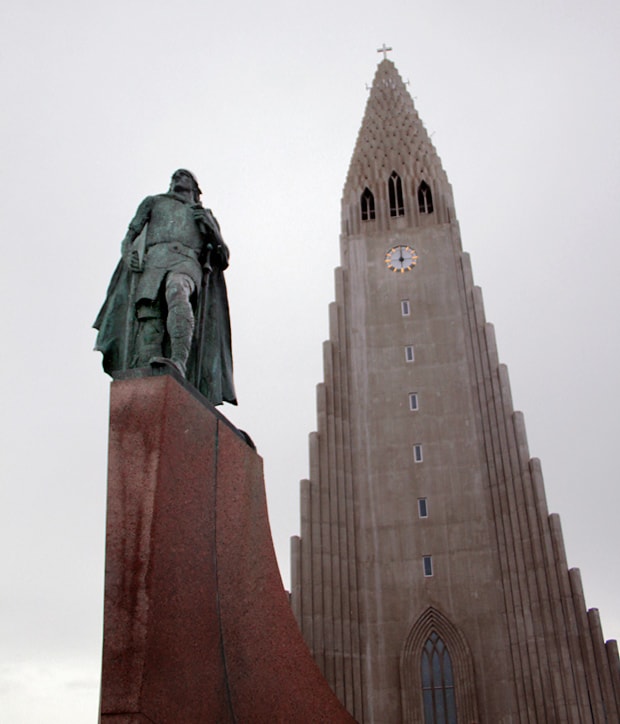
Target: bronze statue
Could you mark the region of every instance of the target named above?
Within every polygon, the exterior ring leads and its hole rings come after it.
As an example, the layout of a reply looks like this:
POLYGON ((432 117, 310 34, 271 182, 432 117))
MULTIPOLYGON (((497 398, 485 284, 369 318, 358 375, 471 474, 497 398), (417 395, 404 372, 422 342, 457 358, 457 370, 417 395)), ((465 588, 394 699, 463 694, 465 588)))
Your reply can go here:
POLYGON ((144 199, 131 222, 121 246, 122 257, 113 275, 104 304, 94 324, 99 331, 95 348, 103 353, 103 369, 113 376, 116 371, 148 366, 158 367, 169 366, 185 377, 214 404, 236 403, 232 374, 231 336, 227 295, 223 272, 228 266, 229 253, 221 235, 219 225, 210 209, 205 209, 200 202, 201 191, 195 178, 188 170, 180 169, 173 174, 168 192, 144 199))

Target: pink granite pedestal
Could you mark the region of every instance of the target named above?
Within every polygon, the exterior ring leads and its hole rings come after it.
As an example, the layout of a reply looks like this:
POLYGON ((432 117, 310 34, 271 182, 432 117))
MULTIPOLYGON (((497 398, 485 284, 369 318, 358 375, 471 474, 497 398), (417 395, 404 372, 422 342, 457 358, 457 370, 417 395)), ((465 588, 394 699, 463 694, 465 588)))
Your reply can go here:
POLYGON ((305 647, 282 586, 271 539, 264 492, 262 460, 230 424, 205 401, 187 390, 170 375, 113 381, 111 395, 104 628, 100 722, 107 724, 201 724, 235 722, 239 724, 287 722, 353 722, 331 691, 305 647))

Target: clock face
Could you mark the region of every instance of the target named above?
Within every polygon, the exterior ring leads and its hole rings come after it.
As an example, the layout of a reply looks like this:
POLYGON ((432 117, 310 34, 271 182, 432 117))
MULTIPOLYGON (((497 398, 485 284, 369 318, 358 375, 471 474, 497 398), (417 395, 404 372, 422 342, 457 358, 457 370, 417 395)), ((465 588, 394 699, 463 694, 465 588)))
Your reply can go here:
POLYGON ((385 254, 385 263, 388 269, 395 272, 403 273, 412 269, 416 264, 418 257, 414 249, 408 246, 400 245, 392 248, 385 254))

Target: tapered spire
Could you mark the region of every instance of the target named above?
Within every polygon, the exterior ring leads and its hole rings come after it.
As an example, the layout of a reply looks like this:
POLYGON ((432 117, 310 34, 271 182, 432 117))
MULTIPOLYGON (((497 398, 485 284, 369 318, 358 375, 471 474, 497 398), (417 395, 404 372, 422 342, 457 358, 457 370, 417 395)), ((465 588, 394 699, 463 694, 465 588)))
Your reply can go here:
POLYGON ((547 512, 540 462, 529 457, 523 415, 513 410, 507 368, 500 364, 492 325, 486 321, 480 288, 475 287, 468 254, 463 252, 448 179, 406 87, 391 61, 384 58, 378 66, 346 181, 342 205, 341 263, 335 274, 336 300, 329 308, 330 338, 323 347, 325 379, 317 388, 317 431, 310 437, 310 477, 301 484, 301 536, 293 547, 292 604, 305 638, 334 691, 358 722, 365 724, 433 721, 597 724, 619 721, 620 672, 616 641, 604 643, 596 610, 586 611, 578 570, 568 569, 558 517, 547 512))
MULTIPOLYGON (((343 194, 343 232, 354 233, 361 228, 356 219, 368 221, 368 213, 362 218, 360 206, 362 196, 367 188, 377 202, 385 199, 389 213, 389 178, 394 172, 401 180, 404 202, 404 215, 408 217, 408 225, 420 226, 418 195, 421 183, 430 189, 435 215, 432 220, 436 223, 454 220, 452 191, 440 159, 416 110, 412 99, 393 62, 386 58, 379 63, 373 82, 347 176, 343 194)), ((382 218, 378 207, 375 218, 382 218)))

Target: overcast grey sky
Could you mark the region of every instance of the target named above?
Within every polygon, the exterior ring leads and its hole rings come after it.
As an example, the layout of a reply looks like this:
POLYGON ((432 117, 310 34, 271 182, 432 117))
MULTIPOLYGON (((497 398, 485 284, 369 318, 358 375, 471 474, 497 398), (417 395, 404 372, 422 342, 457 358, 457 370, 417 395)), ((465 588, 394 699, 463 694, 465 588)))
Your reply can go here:
POLYGON ((165 190, 172 170, 186 166, 195 172, 204 191, 203 202, 214 210, 233 255, 228 275, 239 408, 224 406, 223 413, 253 436, 264 459, 272 528, 283 577, 288 584, 288 538, 298 532, 298 481, 307 475, 307 436, 315 427, 315 386, 322 378, 322 341, 328 336, 327 305, 333 298, 333 269, 339 264, 339 198, 383 41, 395 48, 391 56, 409 87, 453 185, 464 248, 471 253, 475 280, 483 288, 487 317, 496 327, 500 358, 509 368, 515 407, 525 413, 531 454, 542 459, 550 510, 561 514, 569 564, 581 568, 588 606, 600 607, 606 637, 620 636, 618 557, 620 543, 618 474, 620 334, 617 317, 620 258, 617 225, 620 167, 618 72, 620 68, 620 6, 616 0, 525 0, 499 3, 493 0, 261 2, 161 1, 22 0, 0 10, 0 90, 2 101, 0 232, 4 251, 1 271, 2 395, 0 534, 0 712, 8 724, 84 724, 97 716, 101 640, 108 391, 90 327, 104 296, 128 221, 142 197, 165 190))

